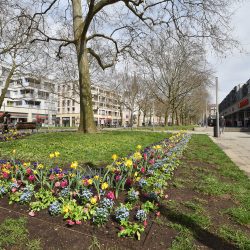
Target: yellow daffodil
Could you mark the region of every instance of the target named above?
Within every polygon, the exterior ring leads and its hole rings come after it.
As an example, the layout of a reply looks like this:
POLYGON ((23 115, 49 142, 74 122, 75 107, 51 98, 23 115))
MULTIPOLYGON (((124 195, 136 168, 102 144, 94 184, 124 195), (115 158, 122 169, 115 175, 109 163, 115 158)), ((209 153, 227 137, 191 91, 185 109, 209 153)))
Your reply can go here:
POLYGON ((49 156, 51 159, 55 157, 55 154, 53 153, 52 152, 49 156))
POLYGON ((61 154, 57 151, 55 152, 54 153, 55 157, 59 157, 60 155, 61 154))
POLYGON ((69 206, 67 205, 66 204, 63 208, 63 212, 66 213, 70 212, 69 211, 69 206))
POLYGON ((124 165, 129 168, 132 167, 133 163, 131 159, 127 159, 126 161, 125 159, 124 165))
POLYGON ((96 197, 92 197, 90 200, 90 203, 94 205, 95 203, 96 205, 97 199, 96 197))
POLYGON ((12 153, 13 153, 14 156, 16 153, 16 149, 14 149, 12 153))
POLYGON ((75 161, 73 163, 72 161, 70 168, 75 169, 78 167, 78 163, 79 162, 75 161))
POLYGON ((136 181, 138 181, 142 178, 138 177, 137 176, 136 181))
POLYGON ((35 170, 32 172, 36 175, 38 172, 39 171, 35 170))
POLYGON ((102 183, 101 188, 103 190, 107 189, 109 185, 107 184, 109 183, 106 182, 102 183))
POLYGON ((142 159, 142 156, 140 152, 135 152, 137 153, 134 153, 133 157, 135 158, 133 159, 140 160, 142 159))
POLYGON ((137 177, 138 173, 139 172, 135 172, 134 175, 134 177, 137 177))
POLYGON ((99 176, 97 175, 93 177, 95 178, 93 179, 98 180, 99 178, 99 176))
POLYGON ((75 173, 71 173, 70 175, 69 173, 69 177, 73 178, 74 177, 77 175, 75 173))
POLYGON ((37 169, 43 169, 44 167, 44 165, 43 164, 39 164, 37 167, 37 169))
POLYGON ((88 184, 91 185, 92 185, 93 181, 92 179, 88 179, 88 184))
POLYGON ((155 145, 157 146, 153 146, 153 150, 154 149, 158 150, 162 148, 161 145, 155 145))
POLYGON ((141 150, 142 146, 141 145, 137 145, 136 149, 139 150, 141 150))
POLYGON ((113 161, 116 161, 118 159, 118 155, 117 154, 113 154, 112 157, 113 161))

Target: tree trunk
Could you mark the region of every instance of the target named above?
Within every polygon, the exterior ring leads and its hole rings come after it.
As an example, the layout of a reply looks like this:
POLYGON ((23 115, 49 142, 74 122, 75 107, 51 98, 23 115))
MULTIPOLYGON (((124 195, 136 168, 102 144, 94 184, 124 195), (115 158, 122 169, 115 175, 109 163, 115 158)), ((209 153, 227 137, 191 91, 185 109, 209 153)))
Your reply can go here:
POLYGON ((168 124, 168 112, 166 111, 164 115, 164 125, 167 126, 168 124))
POLYGON ((10 84, 12 76, 13 76, 16 68, 16 64, 14 62, 12 66, 12 67, 9 73, 8 74, 6 81, 5 79, 5 83, 4 87, 1 92, 0 101, 0 110, 2 106, 4 100, 10 84))
POLYGON ((87 49, 85 47, 84 50, 83 54, 79 53, 78 57, 79 77, 79 82, 80 104, 80 124, 78 130, 79 131, 81 131, 85 133, 93 133, 97 131, 95 122, 94 121, 93 106, 92 101, 91 86, 89 70, 89 66, 87 49))
POLYGON ((83 14, 82 9, 81 0, 72 0, 73 17, 73 21, 74 37, 76 41, 76 47, 78 63, 79 77, 79 84, 80 106, 80 122, 78 130, 85 133, 91 133, 96 132, 96 126, 94 120, 92 101, 91 86, 89 70, 88 53, 86 46, 86 36, 82 34, 84 25, 82 14, 83 14))
POLYGON ((137 126, 140 126, 140 121, 141 111, 139 109, 137 121, 137 126))
POLYGON ((122 107, 123 106, 119 105, 120 113, 121 123, 120 121, 120 126, 121 126, 125 125, 123 123, 123 112, 122 107))

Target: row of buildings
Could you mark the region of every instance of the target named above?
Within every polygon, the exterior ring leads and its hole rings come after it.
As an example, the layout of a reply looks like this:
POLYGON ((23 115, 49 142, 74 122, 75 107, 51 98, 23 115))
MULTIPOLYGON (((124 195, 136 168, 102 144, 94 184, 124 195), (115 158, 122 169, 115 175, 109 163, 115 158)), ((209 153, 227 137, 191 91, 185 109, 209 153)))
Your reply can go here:
MULTIPOLYGON (((76 82, 63 83, 59 84, 47 79, 39 79, 28 74, 17 77, 16 75, 12 79, 0 111, 0 115, 6 112, 10 113, 11 123, 36 121, 44 126, 78 126, 80 119, 80 113, 79 96, 76 90, 78 89, 76 82)), ((124 105, 121 105, 121 96, 116 92, 104 87, 98 86, 92 86, 91 89, 92 94, 94 118, 97 125, 104 126, 126 126, 130 125, 131 113, 124 105)), ((6 77, 8 73, 8 68, 0 64, 0 94, 4 86, 6 77)), ((152 119, 159 122, 158 118, 152 118, 152 113, 145 121, 139 120, 139 126, 144 122, 149 124, 152 119)), ((138 123, 136 115, 134 115, 134 123, 138 123)))
POLYGON ((224 117, 226 121, 226 126, 241 127, 250 127, 250 78, 246 83, 235 86, 219 105, 219 110, 220 116, 224 116, 224 117))

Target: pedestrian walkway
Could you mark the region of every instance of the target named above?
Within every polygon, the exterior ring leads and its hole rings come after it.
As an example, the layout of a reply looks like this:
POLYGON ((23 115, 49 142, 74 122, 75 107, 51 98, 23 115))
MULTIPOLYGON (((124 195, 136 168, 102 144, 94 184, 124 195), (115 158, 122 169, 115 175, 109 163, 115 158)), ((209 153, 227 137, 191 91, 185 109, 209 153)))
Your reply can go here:
POLYGON ((215 143, 227 154, 232 161, 250 177, 250 133, 248 132, 225 132, 218 138, 216 138, 212 136, 210 136, 215 143))

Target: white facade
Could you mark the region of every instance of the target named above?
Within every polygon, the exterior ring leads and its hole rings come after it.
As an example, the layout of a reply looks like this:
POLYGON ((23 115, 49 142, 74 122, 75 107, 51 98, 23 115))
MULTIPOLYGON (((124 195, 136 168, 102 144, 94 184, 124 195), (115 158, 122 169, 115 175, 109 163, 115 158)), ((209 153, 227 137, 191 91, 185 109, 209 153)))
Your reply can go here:
MULTIPOLYGON (((122 97, 110 89, 94 85, 91 88, 92 97, 93 105, 94 118, 96 125, 103 126, 115 126, 122 125, 121 122, 122 120, 121 115, 120 104, 119 99, 122 97)), ((76 91, 78 88, 76 83, 68 83, 64 84, 58 85, 58 95, 57 120, 57 124, 61 126, 78 126, 80 119, 80 113, 79 96, 76 91)), ((122 111, 123 119, 123 123, 130 118, 126 115, 126 111, 122 111)))
MULTIPOLYGON (((12 123, 21 122, 30 122, 35 121, 40 123, 43 125, 54 125, 56 117, 56 106, 57 98, 54 92, 55 88, 55 84, 50 81, 37 79, 28 75, 21 77, 16 77, 12 79, 0 111, 1 113, 6 112, 10 112, 10 118, 12 123)), ((1 75, 0 76, 0 93, 4 86, 6 75, 1 69, 0 71, 1 75)))

